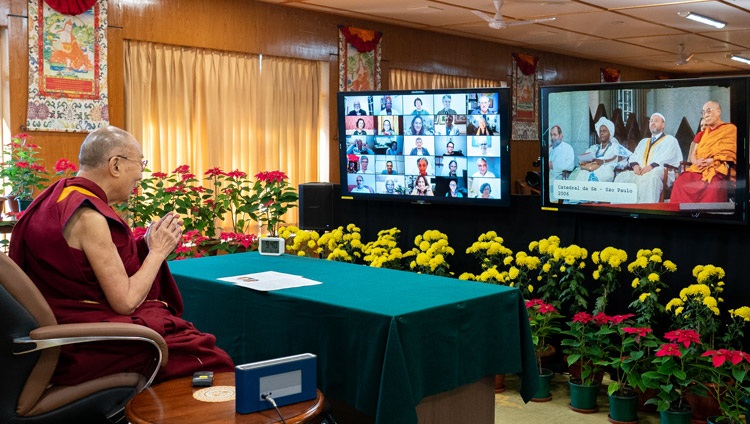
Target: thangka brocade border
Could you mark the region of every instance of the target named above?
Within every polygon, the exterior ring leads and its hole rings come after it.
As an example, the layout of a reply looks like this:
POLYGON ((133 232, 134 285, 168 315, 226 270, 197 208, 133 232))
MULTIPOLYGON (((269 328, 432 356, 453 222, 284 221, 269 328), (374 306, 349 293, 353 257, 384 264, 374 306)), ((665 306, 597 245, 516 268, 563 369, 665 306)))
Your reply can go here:
POLYGON ((26 125, 28 130, 68 132, 88 132, 109 124, 107 85, 107 0, 98 0, 92 8, 80 15, 63 15, 51 8, 42 0, 29 0, 28 6, 29 26, 29 96, 26 125))
POLYGON ((380 90, 381 86, 381 45, 380 38, 382 34, 372 31, 355 28, 339 26, 339 91, 357 91, 380 90), (367 43, 360 43, 359 49, 348 41, 345 32, 351 37, 355 37, 359 34, 370 34, 373 38, 367 43), (358 78, 351 77, 356 74, 358 78))

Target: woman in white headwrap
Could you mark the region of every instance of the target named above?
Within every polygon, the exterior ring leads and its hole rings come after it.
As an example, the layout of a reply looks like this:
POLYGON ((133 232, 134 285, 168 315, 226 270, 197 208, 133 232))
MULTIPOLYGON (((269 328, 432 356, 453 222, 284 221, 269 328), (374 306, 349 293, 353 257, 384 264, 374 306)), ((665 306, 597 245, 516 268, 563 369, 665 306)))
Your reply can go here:
POLYGON ((629 150, 622 146, 614 136, 614 123, 606 118, 602 116, 595 125, 598 135, 599 142, 589 147, 586 151, 589 155, 590 160, 580 162, 580 170, 575 179, 579 181, 589 181, 612 182, 614 179, 614 172, 619 163, 631 154, 629 150))

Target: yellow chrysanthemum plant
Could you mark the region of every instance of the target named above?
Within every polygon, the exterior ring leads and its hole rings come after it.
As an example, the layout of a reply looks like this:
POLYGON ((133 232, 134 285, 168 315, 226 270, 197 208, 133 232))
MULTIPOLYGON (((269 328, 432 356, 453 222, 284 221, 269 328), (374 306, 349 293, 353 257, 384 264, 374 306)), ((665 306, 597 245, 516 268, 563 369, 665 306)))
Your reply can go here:
POLYGON ((529 247, 530 252, 538 251, 541 262, 541 271, 538 279, 541 283, 539 290, 539 294, 543 300, 554 305, 564 313, 572 314, 582 311, 587 310, 589 301, 589 293, 584 284, 585 278, 584 270, 588 256, 588 250, 577 245, 561 246, 559 237, 552 236, 537 242, 532 242, 529 247))
POLYGON ((454 274, 449 271, 450 266, 447 260, 448 257, 453 256, 455 252, 453 248, 449 246, 447 235, 436 230, 427 230, 421 235, 417 235, 414 241, 415 247, 410 250, 410 254, 415 258, 410 262, 409 267, 412 271, 424 274, 428 274, 442 276, 451 276, 454 274))
POLYGON ((498 236, 493 230, 480 235, 477 240, 470 247, 466 249, 466 253, 472 255, 479 261, 482 271, 481 273, 477 275, 467 272, 460 275, 458 279, 465 280, 477 281, 495 284, 509 284, 508 270, 513 262, 513 251, 505 246, 503 238, 498 236))
POLYGON ((354 263, 360 262, 363 255, 362 252, 364 245, 361 241, 360 229, 355 225, 350 223, 346 227, 340 226, 334 230, 324 234, 318 239, 317 244, 322 250, 321 254, 327 259, 336 261, 354 263))
POLYGON ((559 299, 561 288, 557 283, 559 276, 557 272, 559 271, 559 266, 553 266, 554 260, 554 253, 560 246, 560 238, 554 235, 547 238, 531 242, 528 247, 529 254, 539 258, 541 265, 537 278, 537 296, 541 297, 544 301, 553 305, 559 310, 561 305, 559 299))
POLYGON ((524 299, 531 299, 535 289, 535 285, 541 265, 541 261, 539 257, 530 255, 522 251, 516 253, 513 264, 508 271, 507 275, 508 279, 507 285, 514 287, 519 289, 524 299))
POLYGON ((288 225, 280 228, 278 232, 280 238, 284 238, 287 253, 294 254, 298 256, 306 256, 319 258, 323 248, 317 245, 320 237, 318 232, 311 230, 304 230, 292 225, 288 225))
POLYGON ((660 292, 669 286, 663 279, 664 274, 675 272, 677 267, 672 261, 663 259, 663 251, 657 247, 652 249, 642 249, 637 252, 636 259, 628 265, 627 269, 634 277, 631 284, 636 298, 628 307, 635 312, 637 323, 645 325, 652 325, 659 316, 664 314, 665 308, 659 301, 660 292))
POLYGON ((601 312, 606 313, 606 308, 609 296, 620 286, 618 275, 619 276, 621 269, 621 265, 627 261, 627 254, 624 250, 612 247, 607 247, 602 250, 594 252, 591 257, 592 261, 597 267, 592 274, 595 284, 594 294, 596 298, 593 313, 595 314, 601 312))
POLYGON ((750 319, 750 307, 744 306, 734 309, 728 310, 729 318, 722 320, 719 305, 724 302, 721 294, 724 290, 724 281, 725 273, 723 268, 710 265, 699 265, 693 268, 693 275, 696 279, 697 283, 689 285, 681 290, 678 297, 671 300, 666 307, 675 326, 694 329, 701 334, 702 341, 708 349, 730 349, 743 350, 742 341, 744 337, 744 327, 750 319))
POLYGON ((363 261, 371 267, 384 268, 402 270, 406 268, 404 262, 404 255, 402 251, 398 246, 398 239, 401 231, 395 227, 393 228, 379 231, 377 240, 369 242, 363 247, 363 261))

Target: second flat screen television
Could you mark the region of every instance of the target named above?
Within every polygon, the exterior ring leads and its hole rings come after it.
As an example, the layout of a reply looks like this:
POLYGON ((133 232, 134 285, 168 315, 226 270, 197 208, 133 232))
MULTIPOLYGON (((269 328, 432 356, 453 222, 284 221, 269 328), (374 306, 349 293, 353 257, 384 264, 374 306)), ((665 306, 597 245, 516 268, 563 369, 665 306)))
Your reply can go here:
POLYGON ((562 211, 625 215, 632 217, 663 217, 688 220, 745 223, 747 202, 748 78, 715 78, 541 87, 543 206, 562 211))
POLYGON ((472 88, 436 90, 357 92, 338 93, 341 181, 342 195, 365 199, 408 201, 419 203, 445 203, 508 206, 510 197, 510 174, 509 141, 510 135, 509 88, 472 88))

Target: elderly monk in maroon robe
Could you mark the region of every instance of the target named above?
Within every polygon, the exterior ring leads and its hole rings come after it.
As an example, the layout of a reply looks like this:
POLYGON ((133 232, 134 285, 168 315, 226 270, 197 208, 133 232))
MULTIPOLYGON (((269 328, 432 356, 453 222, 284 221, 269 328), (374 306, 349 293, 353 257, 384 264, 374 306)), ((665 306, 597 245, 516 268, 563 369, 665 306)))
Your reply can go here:
POLYGON ((736 126, 730 123, 726 123, 721 120, 721 108, 717 101, 708 101, 703 107, 703 119, 702 123, 705 127, 694 140, 695 148, 690 158, 691 166, 676 179, 672 191, 670 202, 675 203, 687 202, 694 203, 719 202, 726 202, 728 198, 728 190, 730 183, 736 179, 730 164, 736 163, 736 154, 737 130, 736 126))
MULTIPOLYGON (((176 246, 182 234, 182 221, 177 214, 170 213, 151 225, 144 237, 135 239, 129 227, 113 210, 110 205, 126 201, 140 180, 146 163, 140 145, 130 133, 115 127, 105 127, 90 133, 83 142, 79 153, 80 171, 76 177, 58 181, 41 193, 24 213, 13 230, 9 254, 36 284, 50 305, 59 323, 94 322, 123 322, 140 324, 153 329, 163 336, 169 348, 167 365, 158 372, 157 381, 190 375, 199 370, 233 371, 232 361, 224 351, 216 347, 214 335, 199 332, 192 324, 180 318, 183 311, 182 298, 165 261, 167 256, 176 246)), ((151 349, 131 344, 89 344, 63 346, 58 367, 53 378, 53 384, 72 385, 117 372, 138 371, 153 354, 151 349)))

